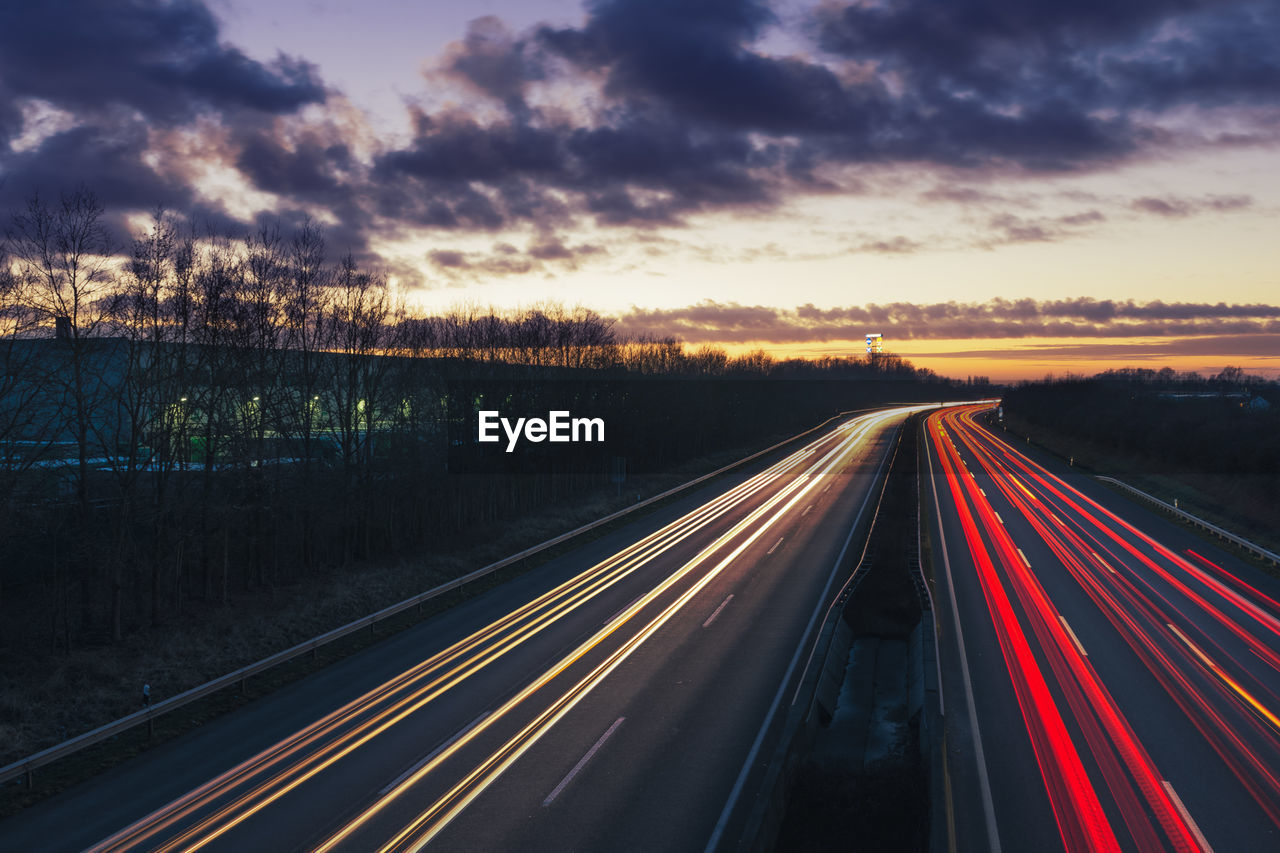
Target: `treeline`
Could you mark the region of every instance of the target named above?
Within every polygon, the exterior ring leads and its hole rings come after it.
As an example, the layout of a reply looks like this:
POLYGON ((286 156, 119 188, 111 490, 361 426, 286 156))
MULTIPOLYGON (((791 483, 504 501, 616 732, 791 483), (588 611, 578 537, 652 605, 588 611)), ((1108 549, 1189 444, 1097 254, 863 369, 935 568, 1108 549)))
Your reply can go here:
POLYGON ((1229 368, 1211 378, 1165 371, 1126 370, 1105 372, 1091 379, 1075 379, 1025 384, 1005 392, 1004 404, 1008 418, 1035 429, 1048 430, 1087 441, 1104 452, 1126 459, 1130 469, 1162 473, 1198 473, 1268 475, 1280 479, 1280 385, 1244 374, 1240 368, 1229 368))
POLYGON ((836 411, 888 401, 948 397, 951 386, 893 356, 778 362, 761 351, 734 358, 712 346, 690 351, 675 340, 621 340, 606 317, 550 304, 507 314, 466 308, 431 317, 414 314, 384 276, 349 255, 330 259, 321 227, 307 222, 289 235, 272 225, 239 237, 203 234, 162 212, 124 248, 113 244, 102 205, 83 188, 52 203, 35 197, 11 219, 0 269, 0 644, 39 642, 61 647, 120 639, 131 630, 180 618, 189 608, 230 602, 236 595, 376 558, 447 549, 464 533, 642 471, 660 470, 707 452, 807 426, 836 411), (529 416, 560 407, 607 421, 610 441, 571 452, 477 458, 471 439, 480 407, 529 416))

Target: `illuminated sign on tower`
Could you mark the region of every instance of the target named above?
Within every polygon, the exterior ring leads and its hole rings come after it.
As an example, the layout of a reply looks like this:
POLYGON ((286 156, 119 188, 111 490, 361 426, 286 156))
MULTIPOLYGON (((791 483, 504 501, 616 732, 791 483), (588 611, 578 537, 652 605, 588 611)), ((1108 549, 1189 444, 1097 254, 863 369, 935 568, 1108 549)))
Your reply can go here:
POLYGON ((870 333, 866 335, 866 353, 870 354, 883 352, 883 335, 879 333, 870 333))

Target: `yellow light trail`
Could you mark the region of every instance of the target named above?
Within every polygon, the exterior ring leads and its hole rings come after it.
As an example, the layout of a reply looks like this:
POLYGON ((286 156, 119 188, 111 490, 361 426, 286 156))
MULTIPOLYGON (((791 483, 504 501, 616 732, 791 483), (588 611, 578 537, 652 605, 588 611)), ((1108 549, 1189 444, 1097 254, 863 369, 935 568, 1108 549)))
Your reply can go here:
MULTIPOLYGON (((533 631, 526 626, 515 642, 506 642, 501 651, 508 651, 599 591, 606 588, 730 510, 811 455, 813 447, 805 447, 732 490, 644 538, 529 603, 504 616, 415 667, 321 719, 289 739, 207 783, 170 805, 95 846, 90 850, 112 850, 144 841, 191 813, 220 792, 249 776, 281 763, 398 689, 402 689, 480 647, 505 630, 517 630, 525 617, 532 614, 533 631), (539 614, 540 607, 552 608, 539 614)), ((326 745, 322 754, 313 755, 242 796, 178 836, 183 840, 247 803, 290 774, 297 774, 305 765, 335 751, 373 723, 406 706, 442 682, 438 678, 337 741, 326 745)), ((299 777, 236 819, 232 827, 332 764, 330 760, 299 777)), ((453 678, 445 690, 482 668, 483 664, 471 667, 461 678, 453 678)), ((488 654, 483 663, 495 661, 500 654, 488 654)), ((173 849, 175 839, 159 849, 173 849)), ((334 760, 351 752, 346 748, 334 760)), ((367 736, 358 743, 368 743, 367 736)))
POLYGON ((742 503, 815 453, 825 443, 866 433, 868 415, 845 424, 725 493, 479 630, 427 660, 329 714, 284 741, 224 773, 89 849, 101 852, 137 846, 227 794, 239 784, 297 757, 301 752, 401 691, 412 691, 302 759, 245 792, 156 849, 173 850, 190 842, 189 850, 199 849, 343 758, 600 593, 742 503))
POLYGON ((837 467, 873 426, 895 413, 868 416, 865 425, 783 490, 718 539, 573 652, 459 740, 316 848, 316 853, 326 853, 351 836, 390 803, 481 734, 480 733, 582 657, 661 594, 790 495, 788 503, 747 537, 739 546, 589 674, 558 699, 423 812, 379 850, 387 853, 410 841, 412 836, 439 814, 441 818, 405 850, 419 851, 599 683, 751 544, 808 494, 821 478, 837 467))
POLYGON ((1237 681, 1227 673, 1196 644, 1174 625, 1167 623, 1170 629, 1201 661, 1206 667, 1233 690, 1238 696, 1275 727, 1280 730, 1280 717, 1273 713, 1237 681))

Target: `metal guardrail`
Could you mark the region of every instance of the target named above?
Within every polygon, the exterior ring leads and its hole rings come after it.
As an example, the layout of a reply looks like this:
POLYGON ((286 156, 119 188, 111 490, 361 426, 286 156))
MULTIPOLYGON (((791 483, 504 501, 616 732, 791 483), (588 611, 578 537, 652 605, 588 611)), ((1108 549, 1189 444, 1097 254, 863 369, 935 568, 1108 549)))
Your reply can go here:
POLYGON ((1180 518, 1217 536, 1233 543, 1264 560, 1280 566, 1280 555, 1263 548, 1254 543, 1202 519, 1130 485, 1111 477, 1098 475, 1096 479, 1118 486, 1180 518))
MULTIPOLYGON (((927 636, 922 639, 931 641, 933 660, 932 675, 925 675, 925 701, 921 711, 919 734, 919 746, 925 771, 929 803, 929 835, 927 846, 929 853, 949 853, 955 842, 947 815, 948 809, 946 789, 947 785, 946 709, 941 666, 941 640, 937 625, 938 615, 929 576, 925 572, 923 547, 924 529, 927 522, 923 508, 925 497, 922 486, 924 472, 930 461, 927 450, 926 416, 921 418, 917 433, 916 512, 916 542, 914 558, 910 567, 913 578, 923 589, 922 613, 919 627, 927 636), (936 692, 936 705, 929 701, 929 692, 936 692), (922 459, 921 447, 926 449, 922 459), (930 691, 930 681, 935 690, 930 691)), ((923 666, 928 670, 928 651, 922 644, 923 666)))
POLYGON ((816 432, 836 420, 871 409, 861 409, 839 413, 812 428, 734 462, 611 514, 495 562, 395 604, 167 699, 4 766, 0 768, 0 784, 19 777, 25 777, 28 787, 32 786, 34 770, 102 742, 143 723, 153 725, 156 718, 233 685, 243 685, 247 679, 365 628, 371 628, 380 622, 482 578, 494 572, 709 480, 816 432))

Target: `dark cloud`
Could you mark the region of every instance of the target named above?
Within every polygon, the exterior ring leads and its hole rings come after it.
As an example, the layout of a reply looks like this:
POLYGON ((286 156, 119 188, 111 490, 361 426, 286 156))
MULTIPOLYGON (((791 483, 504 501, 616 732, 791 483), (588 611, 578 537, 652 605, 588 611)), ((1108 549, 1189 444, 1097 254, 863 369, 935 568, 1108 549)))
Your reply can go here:
POLYGON ((1071 226, 1079 226, 1097 224, 1106 221, 1106 215, 1097 210, 1089 210, 1079 213, 1066 215, 1059 218, 1059 222, 1064 225, 1071 226))
POLYGON ((747 47, 776 19, 766 3, 759 0, 708 0, 694 4, 680 0, 600 0, 586 4, 591 16, 581 31, 543 29, 539 35, 545 47, 580 66, 607 73, 606 93, 621 100, 659 100, 690 120, 717 122, 733 128, 784 132, 845 130, 858 121, 853 102, 836 75, 825 66, 796 59, 767 57, 747 47))
MULTIPOLYGON (((374 178, 397 185, 397 207, 424 224, 481 229, 545 216, 548 197, 568 201, 553 213, 563 223, 584 212, 604 225, 680 224, 688 212, 770 205, 796 191, 841 191, 820 172, 827 165, 917 163, 988 173, 1009 169, 1054 172, 1111 166, 1171 141, 1173 136, 1133 117, 1134 108, 1213 108, 1245 98, 1274 108, 1277 98, 1257 84, 1280 52, 1252 37, 1259 50, 1248 61, 1232 59, 1232 36, 1245 24, 1275 35, 1278 16, 1259 3, 1143 0, 1130 4, 1052 0, 902 0, 878 4, 826 2, 813 15, 812 35, 825 50, 865 64, 870 73, 848 74, 812 58, 770 56, 756 46, 778 19, 761 0, 592 0, 582 27, 538 29, 516 37, 494 19, 478 20, 445 59, 446 71, 509 105, 506 117, 484 124, 459 115, 420 115, 413 144, 378 157, 374 178), (550 118, 524 104, 530 86, 553 79, 551 57, 603 83, 604 99, 582 123, 550 118), (1161 82, 1162 94, 1143 93, 1142 69, 1189 63, 1220 69, 1220 79, 1203 72, 1183 87, 1161 82), (479 184, 486 188, 482 217, 463 214, 479 184), (1192 22, 1209 28, 1170 38, 1192 22)), ((1009 217, 991 224, 999 234, 987 244, 1051 240, 1104 219, 1096 209, 1054 221, 1009 217)), ((959 185, 932 189, 924 198, 978 204, 1004 200, 991 191, 959 185)), ((1260 118, 1257 133, 1272 133, 1260 118)))
POLYGON ((521 104, 530 84, 546 76, 535 46, 515 37, 501 20, 493 16, 486 16, 470 21, 464 41, 452 43, 447 49, 441 67, 445 74, 464 81, 476 89, 511 105, 521 104))
MULTIPOLYGON (((296 112, 302 106, 324 102, 328 95, 311 63, 281 55, 268 64, 253 60, 220 40, 218 24, 207 7, 197 0, 108 2, 68 0, 54 3, 0 3, 0 204, 11 210, 36 190, 51 196, 82 183, 94 190, 121 231, 126 213, 165 207, 223 231, 250 226, 199 200, 193 185, 199 166, 164 148, 163 133, 179 128, 189 129, 198 118, 216 119, 221 126, 234 127, 249 140, 236 163, 252 182, 290 196, 321 190, 320 154, 305 145, 286 153, 274 147, 267 130, 275 117, 296 112), (55 111, 71 115, 71 127, 29 140, 17 151, 9 143, 23 132, 22 107, 37 117, 55 111)), ((338 228, 337 234, 354 245, 363 245, 364 238, 338 228)), ((344 153, 337 149, 321 152, 331 161, 340 161, 344 153)))
POLYGON ((529 249, 529 255, 540 260, 564 260, 574 258, 574 253, 558 238, 550 238, 539 241, 529 249))
POLYGON ((1239 210, 1251 207, 1253 203, 1252 197, 1243 195, 1209 196, 1198 199, 1172 196, 1156 197, 1152 196, 1136 198, 1130 205, 1137 211, 1168 218, 1181 218, 1204 212, 1226 212, 1239 210))
POLYGON ((858 340, 868 331, 882 332, 888 339, 1004 339, 1038 337, 1087 337, 1102 338, 1280 334, 1280 305, 1255 304, 1135 302, 1082 298, 1051 301, 997 299, 982 303, 878 304, 823 309, 807 304, 792 310, 707 301, 683 308, 652 310, 635 308, 618 318, 618 328, 632 335, 675 335, 691 343, 716 342, 724 343, 755 342, 783 343, 858 340))
POLYGON ((217 22, 202 2, 64 0, 56 3, 0 3, 0 78, 9 97, 36 97, 77 113, 97 113, 109 106, 132 107, 151 121, 169 124, 185 122, 201 109, 249 108, 270 113, 286 113, 325 99, 325 91, 312 64, 282 55, 269 64, 259 63, 220 41, 217 22))
POLYGON ((842 55, 874 58, 908 77, 921 89, 930 88, 951 94, 972 93, 987 103, 1025 104, 1036 100, 1067 99, 1092 107, 1166 107, 1180 103, 1219 105, 1226 99, 1274 101, 1280 51, 1276 38, 1280 18, 1273 3, 1250 0, 1139 0, 1119 4, 1098 0, 897 0, 880 4, 829 2, 820 6, 815 17, 817 36, 823 48, 842 55))
POLYGON ((489 252, 439 249, 428 252, 427 257, 436 270, 451 278, 475 277, 480 274, 491 276, 504 276, 538 272, 549 273, 558 268, 576 268, 579 259, 607 254, 603 247, 593 244, 568 245, 555 235, 544 233, 533 240, 526 250, 522 251, 507 243, 495 243, 489 252))
POLYGON ((329 196, 339 188, 338 170, 350 166, 350 150, 343 144, 328 145, 312 140, 304 140, 291 148, 286 147, 278 140, 265 133, 253 133, 245 139, 236 160, 236 166, 259 189, 283 195, 308 198, 329 196))
MULTIPOLYGON (((1103 58, 1099 73, 1117 81, 1127 95, 1127 105, 1153 109, 1165 109, 1185 103, 1205 105, 1273 103, 1280 86, 1280 10, 1274 2, 1248 2, 1205 2, 1182 4, 1160 4, 1170 20, 1178 12, 1186 12, 1176 17, 1183 26, 1161 39, 1153 49, 1103 58)), ((1148 31, 1152 33, 1161 21, 1157 19, 1148 31)))
MULTIPOLYGON (((321 208, 334 218, 333 242, 361 253, 379 228, 401 236, 414 228, 491 232, 530 225, 540 234, 564 234, 587 219, 601 226, 674 226, 699 213, 767 209, 800 193, 864 192, 881 167, 910 166, 929 171, 940 183, 921 198, 978 207, 979 246, 1060 240, 1101 225, 1111 212, 1093 200, 1068 215, 1048 216, 985 183, 1011 173, 1054 173, 1108 168, 1185 143, 1257 144, 1274 141, 1280 124, 1280 6, 1259 0, 883 0, 873 3, 824 0, 808 13, 806 32, 818 52, 778 57, 763 47, 780 21, 767 0, 588 0, 581 26, 512 31, 496 17, 479 18, 429 66, 428 81, 462 86, 484 109, 412 107, 412 139, 395 147, 358 139, 312 64, 285 56, 260 63, 222 40, 216 20, 202 0, 67 1, 0 5, 0 175, 9 178, 5 200, 28 186, 56 189, 83 179, 110 204, 135 209, 197 205, 197 165, 157 156, 154 137, 203 119, 227 131, 218 151, 201 154, 236 169, 254 188, 277 196, 285 220, 321 208), (18 153, 4 143, 22 134, 22 110, 42 102, 72 114, 76 124, 18 153), (306 105, 327 109, 318 122, 295 115, 306 105), (568 100, 561 83, 584 88, 592 96, 568 100), (1187 121, 1212 110, 1222 121, 1187 121)), ((550 237, 520 251, 461 254, 454 263, 431 260, 441 270, 545 271, 548 264, 573 264, 589 253, 550 237)), ((1175 218, 1247 208, 1248 196, 1152 196, 1116 202, 1134 213, 1175 218)), ((924 247, 907 237, 852 236, 850 251, 909 253, 924 247)))
POLYGON ((1002 245, 1025 243, 1050 242, 1069 238, 1087 232, 1089 228, 1106 221, 1106 215, 1094 208, 1076 213, 1053 216, 1026 217, 1006 212, 992 215, 986 223, 991 235, 979 239, 975 245, 984 248, 991 248, 1002 245))
POLYGON ((182 175, 163 176, 142 160, 147 148, 147 127, 142 121, 122 121, 111 126, 83 125, 50 136, 35 148, 0 158, 4 166, 4 181, 0 191, 0 199, 7 208, 13 208, 36 191, 54 195, 80 184, 91 187, 100 200, 113 214, 131 210, 146 210, 159 205, 172 209, 189 208, 193 201, 193 193, 186 179, 182 175))
POLYGON ((582 128, 560 123, 536 126, 514 117, 505 122, 483 126, 468 117, 450 114, 439 117, 421 116, 413 146, 384 154, 375 160, 374 179, 397 186, 397 215, 415 217, 429 225, 495 228, 515 221, 566 222, 573 212, 559 199, 568 192, 584 210, 603 224, 674 223, 688 212, 772 201, 772 179, 756 170, 770 167, 770 153, 738 134, 692 134, 681 124, 649 117, 633 117, 613 126, 582 128), (481 196, 477 183, 493 191, 481 196))
POLYGON ((0 78, 0 144, 7 144, 9 140, 15 138, 22 132, 24 123, 23 115, 15 97, 7 91, 3 84, 4 79, 0 78))
POLYGON ((325 227, 327 242, 339 254, 352 253, 360 262, 371 263, 379 261, 369 250, 369 242, 375 231, 364 188, 364 167, 356 161, 340 131, 326 125, 306 126, 299 130, 290 130, 287 125, 274 124, 250 127, 234 133, 221 154, 234 165, 254 188, 281 197, 285 209, 274 215, 286 225, 300 222, 307 217, 306 206, 323 209, 333 221, 325 227))
POLYGON ((863 243, 858 247, 858 251, 888 254, 909 254, 924 248, 924 244, 900 235, 888 239, 870 240, 863 243))
POLYGON ((1041 242, 1050 241, 1056 234, 1043 224, 1031 222, 1012 214, 1005 213, 993 216, 989 224, 991 228, 1002 235, 998 242, 1009 243, 1041 242))
POLYGON ((1150 197, 1137 198, 1133 203, 1133 209, 1166 217, 1185 217, 1193 211, 1187 202, 1177 199, 1150 197))
POLYGON ((428 253, 429 260, 437 267, 449 269, 449 268, 458 269, 467 268, 469 265, 463 252, 450 250, 433 250, 428 253))
MULTIPOLYGON (((1076 103, 1075 93, 1058 86, 1031 87, 1014 103, 972 97, 973 92, 948 90, 932 75, 915 73, 913 62, 893 63, 893 69, 908 87, 897 93, 882 76, 870 75, 848 83, 825 64, 796 57, 772 57, 756 51, 751 44, 774 19, 765 4, 745 0, 692 4, 674 0, 606 0, 589 4, 590 18, 581 30, 541 30, 540 37, 546 48, 581 66, 606 75, 606 93, 628 103, 660 104, 688 124, 709 124, 727 130, 801 136, 796 162, 889 162, 920 161, 966 167, 1013 163, 1036 170, 1063 170, 1088 162, 1112 160, 1130 153, 1138 146, 1135 131, 1123 117, 1099 117, 1076 103)), ((823 6, 818 34, 824 47, 859 59, 882 60, 899 45, 908 46, 908 33, 920 34, 931 49, 955 50, 951 40, 912 20, 886 29, 887 40, 839 38, 841 7, 823 6)))
POLYGON ((1136 153, 1155 141, 1152 132, 1126 117, 1136 108, 1163 110, 1180 107, 1219 108, 1225 104, 1259 103, 1274 107, 1280 86, 1280 13, 1274 3, 1244 1, 1148 0, 1114 3, 1097 0, 899 0, 884 3, 830 2, 820 5, 814 17, 815 36, 826 51, 875 64, 901 81, 902 94, 894 121, 903 143, 933 160, 977 166, 1002 157, 1035 169, 1075 168, 1136 153))
POLYGON ((981 205, 995 203, 1001 203, 1009 201, 1004 196, 987 190, 965 185, 939 185, 921 194, 921 200, 932 201, 952 202, 967 205, 981 205))
POLYGON ((1253 197, 1248 195, 1231 195, 1229 196, 1211 196, 1204 199, 1201 203, 1203 208, 1219 211, 1234 211, 1252 207, 1254 203, 1253 197))

